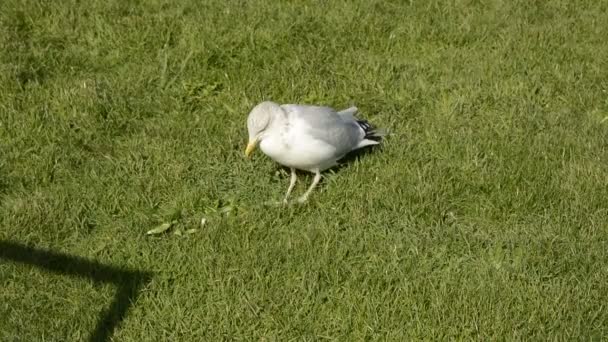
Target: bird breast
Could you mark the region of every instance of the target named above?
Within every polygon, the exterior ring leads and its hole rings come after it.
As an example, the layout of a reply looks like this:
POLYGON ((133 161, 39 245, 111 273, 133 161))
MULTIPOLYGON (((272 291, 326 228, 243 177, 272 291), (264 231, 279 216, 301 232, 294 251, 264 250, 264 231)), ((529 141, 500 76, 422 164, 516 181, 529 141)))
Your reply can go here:
POLYGON ((265 154, 278 163, 284 166, 314 172, 317 170, 323 170, 336 164, 335 148, 320 140, 306 134, 306 130, 300 129, 294 129, 294 127, 286 127, 282 129, 272 130, 260 141, 260 148, 265 154))

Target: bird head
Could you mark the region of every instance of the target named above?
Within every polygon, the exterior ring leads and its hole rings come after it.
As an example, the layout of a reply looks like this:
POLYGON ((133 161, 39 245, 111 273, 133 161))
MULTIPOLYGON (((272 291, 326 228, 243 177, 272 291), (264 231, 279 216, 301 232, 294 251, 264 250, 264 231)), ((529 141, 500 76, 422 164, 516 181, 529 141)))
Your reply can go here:
POLYGON ((263 102, 254 107, 250 113, 247 120, 247 124, 249 139, 245 152, 245 154, 248 158, 263 138, 265 133, 271 122, 275 112, 282 111, 279 105, 273 102, 267 102, 263 102))

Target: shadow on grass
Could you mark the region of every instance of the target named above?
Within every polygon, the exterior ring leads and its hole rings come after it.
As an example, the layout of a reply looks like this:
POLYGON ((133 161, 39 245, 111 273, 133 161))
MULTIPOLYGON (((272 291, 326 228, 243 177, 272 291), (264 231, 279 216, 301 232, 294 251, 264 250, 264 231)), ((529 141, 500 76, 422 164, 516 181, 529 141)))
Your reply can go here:
POLYGON ((38 267, 49 272, 88 279, 101 283, 110 283, 116 285, 118 289, 109 308, 99 313, 99 318, 94 331, 90 335, 89 341, 108 341, 116 328, 125 317, 129 308, 135 301, 141 288, 150 281, 152 273, 135 270, 130 270, 101 264, 97 262, 75 256, 33 248, 9 241, 0 241, 0 259, 5 259, 14 262, 38 267))
POLYGON ((367 146, 353 151, 345 155, 345 156, 338 160, 338 164, 331 169, 335 171, 339 170, 348 165, 364 157, 369 154, 374 153, 382 153, 383 145, 370 145, 372 146, 367 146))

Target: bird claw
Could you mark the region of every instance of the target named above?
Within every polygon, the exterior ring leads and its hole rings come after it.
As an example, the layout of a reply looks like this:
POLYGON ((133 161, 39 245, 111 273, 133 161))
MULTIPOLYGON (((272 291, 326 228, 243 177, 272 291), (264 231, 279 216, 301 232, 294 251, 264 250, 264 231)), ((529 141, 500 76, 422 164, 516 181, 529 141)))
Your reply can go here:
POLYGON ((283 206, 287 204, 287 202, 283 201, 268 201, 264 203, 264 205, 269 206, 277 207, 279 206, 283 206))
MULTIPOLYGON (((284 200, 276 201, 268 201, 264 203, 264 205, 269 206, 277 207, 284 206, 288 206, 293 202, 290 202, 286 199, 282 199, 284 200)), ((302 204, 306 203, 308 199, 307 197, 299 197, 295 202, 302 204)))

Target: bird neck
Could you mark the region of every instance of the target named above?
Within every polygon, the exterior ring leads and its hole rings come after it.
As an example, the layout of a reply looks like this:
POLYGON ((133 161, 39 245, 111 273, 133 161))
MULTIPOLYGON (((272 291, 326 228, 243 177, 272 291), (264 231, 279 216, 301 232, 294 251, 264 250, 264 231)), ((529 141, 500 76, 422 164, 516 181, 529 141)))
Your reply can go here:
POLYGON ((288 125, 288 121, 286 115, 286 114, 282 109, 277 111, 273 111, 271 115, 270 121, 266 130, 269 133, 277 131, 281 131, 285 128, 284 127, 288 125))

